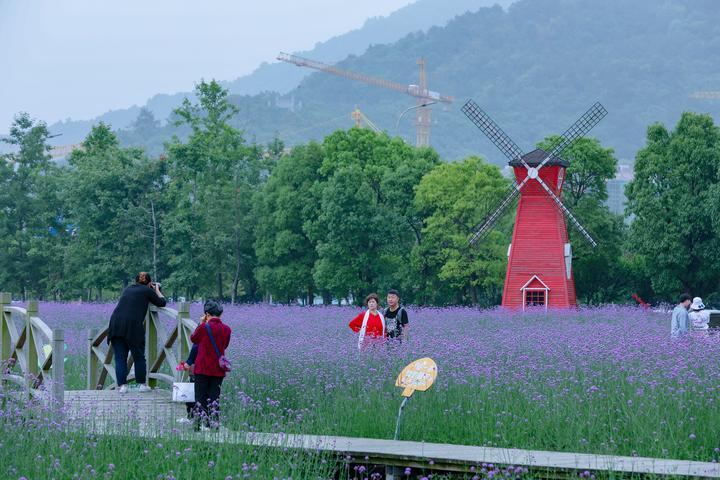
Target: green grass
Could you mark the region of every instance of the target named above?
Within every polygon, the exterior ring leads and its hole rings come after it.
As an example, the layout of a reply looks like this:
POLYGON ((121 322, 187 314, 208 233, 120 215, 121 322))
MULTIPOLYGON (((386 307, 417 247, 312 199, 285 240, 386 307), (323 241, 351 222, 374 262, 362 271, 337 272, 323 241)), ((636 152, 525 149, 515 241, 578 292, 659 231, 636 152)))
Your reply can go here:
MULTIPOLYGON (((430 309, 413 313, 414 328, 411 339, 398 349, 377 348, 358 353, 354 336, 346 327, 345 318, 352 318, 353 309, 294 309, 286 307, 228 307, 228 322, 234 330, 229 351, 235 367, 222 386, 222 423, 230 430, 333 435, 392 439, 401 395, 394 383, 396 374, 410 361, 428 355, 435 359, 439 368, 438 382, 427 392, 417 392, 406 407, 400 437, 405 440, 541 450, 708 461, 720 461, 717 419, 720 407, 720 366, 714 359, 720 358, 720 337, 687 338, 680 341, 669 340, 666 316, 640 310, 613 308, 519 315, 514 313, 465 309, 430 309)), ((278 464, 285 468, 277 478, 325 478, 336 465, 335 460, 302 453, 297 463, 308 467, 299 474, 284 462, 295 453, 261 450, 246 453, 218 446, 237 465, 254 462, 267 478, 275 478, 278 464)), ((149 442, 132 438, 132 455, 112 446, 93 463, 94 454, 76 442, 72 452, 84 460, 72 465, 77 471, 89 463, 98 473, 103 462, 139 462, 136 452, 148 449, 149 442)), ((20 466, 14 457, 44 455, 34 444, 34 438, 5 424, 2 438, 17 436, 25 445, 13 454, 0 453, 2 465, 20 466)), ((66 361, 67 388, 85 388, 86 358, 77 352, 66 361)), ((61 444, 66 433, 54 432, 46 439, 49 451, 61 444)), ((208 457, 199 455, 188 460, 198 471, 207 469, 208 457)), ((152 475, 167 474, 174 466, 162 462, 152 475)), ((41 468, 25 458, 27 468, 41 468)), ((185 451, 173 443, 173 451, 185 451)), ((237 475, 230 469, 221 473, 237 475)), ((413 472, 413 480, 422 472, 413 472)))

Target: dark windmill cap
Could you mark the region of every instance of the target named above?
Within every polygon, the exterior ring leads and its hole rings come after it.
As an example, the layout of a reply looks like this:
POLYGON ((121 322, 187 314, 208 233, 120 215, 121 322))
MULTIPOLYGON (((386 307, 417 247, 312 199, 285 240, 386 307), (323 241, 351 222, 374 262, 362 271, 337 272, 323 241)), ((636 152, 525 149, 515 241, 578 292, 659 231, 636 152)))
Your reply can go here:
POLYGON ((217 302, 213 300, 207 300, 204 304, 204 313, 207 313, 213 316, 220 316, 223 311, 222 305, 217 302))
MULTIPOLYGON (((522 156, 522 159, 531 167, 536 167, 548 157, 548 153, 541 149, 537 149, 522 156)), ((544 165, 548 166, 559 165, 567 168, 570 163, 560 157, 552 156, 549 161, 544 165)), ((509 165, 514 167, 523 165, 522 164, 519 159, 515 159, 509 162, 509 165)))

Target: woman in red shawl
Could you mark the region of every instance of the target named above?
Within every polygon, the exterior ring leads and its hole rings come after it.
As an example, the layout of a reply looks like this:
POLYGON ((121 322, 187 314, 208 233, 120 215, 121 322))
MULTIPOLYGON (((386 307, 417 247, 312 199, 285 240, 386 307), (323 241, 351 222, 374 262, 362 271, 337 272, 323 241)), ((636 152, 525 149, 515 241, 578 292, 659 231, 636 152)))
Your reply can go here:
POLYGON ((385 323, 383 315, 377 310, 379 303, 379 297, 374 292, 366 296, 365 303, 368 309, 357 316, 349 323, 349 326, 354 332, 359 333, 358 342, 358 349, 362 349, 365 342, 366 338, 370 338, 384 340, 385 336, 385 323))

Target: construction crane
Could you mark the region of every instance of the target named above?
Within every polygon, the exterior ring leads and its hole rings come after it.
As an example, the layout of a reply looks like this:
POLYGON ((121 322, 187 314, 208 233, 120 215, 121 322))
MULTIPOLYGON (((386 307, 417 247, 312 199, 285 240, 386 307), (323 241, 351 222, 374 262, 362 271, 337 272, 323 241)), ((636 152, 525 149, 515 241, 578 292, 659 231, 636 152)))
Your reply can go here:
POLYGON ((429 146, 431 118, 429 104, 440 102, 445 103, 452 103, 455 98, 429 90, 427 85, 426 66, 425 60, 421 57, 417 62, 419 69, 419 84, 406 85, 382 79, 359 73, 341 69, 324 63, 281 52, 276 59, 299 66, 310 68, 379 87, 394 90, 417 98, 418 112, 416 123, 416 146, 421 147, 429 146))
POLYGON ((381 129, 376 126, 367 116, 363 114, 357 106, 356 109, 351 113, 351 117, 355 122, 355 127, 360 128, 366 127, 377 133, 382 133, 381 129))

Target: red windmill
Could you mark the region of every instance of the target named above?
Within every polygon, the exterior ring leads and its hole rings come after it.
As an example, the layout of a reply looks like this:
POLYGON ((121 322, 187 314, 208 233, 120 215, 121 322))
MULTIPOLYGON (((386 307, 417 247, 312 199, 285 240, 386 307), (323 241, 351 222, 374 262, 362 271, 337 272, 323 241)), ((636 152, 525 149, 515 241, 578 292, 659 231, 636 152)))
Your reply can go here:
POLYGON ((484 221, 480 223, 470 238, 470 243, 475 244, 487 233, 519 194, 519 199, 512 240, 508 250, 508 263, 502 301, 502 306, 523 309, 527 306, 537 306, 566 308, 577 305, 572 267, 572 250, 568 238, 565 216, 570 220, 588 242, 595 248, 596 242, 561 201, 563 183, 568 162, 560 158, 560 154, 576 140, 584 135, 608 113, 601 104, 596 103, 562 135, 562 140, 549 153, 539 148, 526 155, 479 106, 470 99, 461 110, 509 159, 515 175, 515 180, 508 194, 484 221))

